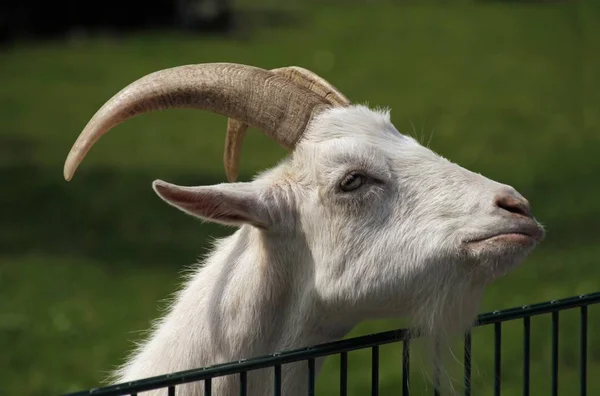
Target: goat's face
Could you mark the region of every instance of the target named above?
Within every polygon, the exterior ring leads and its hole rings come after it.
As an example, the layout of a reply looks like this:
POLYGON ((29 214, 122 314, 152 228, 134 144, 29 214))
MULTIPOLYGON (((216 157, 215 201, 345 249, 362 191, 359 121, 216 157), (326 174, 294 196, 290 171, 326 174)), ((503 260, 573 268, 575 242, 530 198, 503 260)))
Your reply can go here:
POLYGON ((327 110, 313 121, 290 157, 283 163, 250 182, 201 187, 182 187, 159 181, 154 183, 155 190, 165 201, 188 213, 210 221, 234 225, 249 224, 262 229, 277 242, 273 254, 296 255, 314 292, 322 305, 333 311, 359 318, 402 314, 411 315, 417 326, 426 331, 452 331, 467 327, 475 317, 483 287, 520 263, 544 236, 543 228, 531 217, 528 202, 510 186, 499 183, 454 164, 421 145, 412 138, 399 133, 390 122, 388 114, 372 111, 361 105, 327 110))
POLYGON ((419 144, 414 139, 400 134, 392 125, 387 114, 371 111, 363 106, 336 109, 325 113, 314 122, 286 165, 287 177, 297 190, 299 221, 315 263, 314 277, 316 291, 326 303, 341 310, 352 306, 359 311, 387 315, 405 311, 409 307, 418 324, 430 329, 442 325, 446 328, 468 325, 476 313, 478 297, 484 286, 520 263, 543 237, 543 230, 530 214, 528 202, 510 186, 496 182, 452 163, 419 144))

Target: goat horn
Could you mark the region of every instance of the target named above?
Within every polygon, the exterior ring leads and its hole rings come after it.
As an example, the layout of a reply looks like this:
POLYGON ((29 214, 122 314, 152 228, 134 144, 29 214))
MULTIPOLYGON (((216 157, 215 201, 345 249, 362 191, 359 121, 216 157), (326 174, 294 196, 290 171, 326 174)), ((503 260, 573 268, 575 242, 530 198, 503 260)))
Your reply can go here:
MULTIPOLYGON (((286 78, 298 85, 310 90, 326 99, 332 106, 348 106, 351 102, 345 96, 326 80, 309 70, 296 66, 291 66, 271 70, 271 72, 286 78)), ((229 118, 228 121, 224 155, 224 165, 227 177, 230 183, 237 179, 242 145, 244 137, 248 128, 248 124, 233 118, 229 118)))
POLYGON ((251 66, 231 63, 208 63, 204 64, 180 66, 151 73, 130 84, 115 95, 98 110, 80 134, 69 153, 64 166, 64 176, 67 181, 71 180, 78 166, 96 141, 113 127, 135 116, 153 111, 175 108, 190 108, 207 110, 234 118, 259 129, 286 149, 293 150, 313 116, 331 104, 321 96, 270 71, 251 66))

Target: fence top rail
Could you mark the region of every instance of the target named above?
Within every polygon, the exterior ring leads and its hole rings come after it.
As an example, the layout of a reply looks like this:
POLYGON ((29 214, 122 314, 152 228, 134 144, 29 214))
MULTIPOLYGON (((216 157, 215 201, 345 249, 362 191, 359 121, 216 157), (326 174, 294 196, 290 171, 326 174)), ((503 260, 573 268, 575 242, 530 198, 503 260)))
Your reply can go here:
MULTIPOLYGON (((157 389, 252 370, 271 367, 287 363, 301 361, 364 348, 406 340, 419 336, 407 329, 394 330, 326 343, 288 351, 200 368, 183 371, 130 382, 66 394, 65 396, 113 396, 136 393, 153 389, 157 389)), ((481 314, 474 325, 479 326, 516 319, 600 303, 600 292, 571 297, 481 314)))
POLYGON ((476 324, 478 326, 504 321, 517 319, 529 316, 533 316, 552 312, 562 310, 584 306, 600 302, 600 292, 585 294, 576 296, 529 305, 525 305, 520 307, 516 307, 503 310, 490 312, 479 315, 476 324))

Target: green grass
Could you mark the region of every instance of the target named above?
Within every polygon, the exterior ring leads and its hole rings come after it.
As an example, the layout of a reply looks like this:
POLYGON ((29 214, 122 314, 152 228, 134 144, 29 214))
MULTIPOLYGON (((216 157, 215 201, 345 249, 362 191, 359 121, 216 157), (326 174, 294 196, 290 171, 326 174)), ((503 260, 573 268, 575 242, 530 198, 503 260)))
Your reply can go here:
MULTIPOLYGON (((600 7, 591 3, 499 3, 490 1, 438 6, 397 5, 379 1, 377 6, 352 5, 305 8, 298 26, 262 28, 243 38, 202 38, 159 32, 118 39, 107 37, 68 43, 24 44, 0 53, 0 379, 0 395, 48 395, 94 387, 121 361, 132 344, 160 313, 161 302, 177 289, 181 269, 206 252, 210 238, 229 234, 231 230, 203 224, 175 212, 155 197, 149 185, 157 177, 177 183, 209 184, 225 181, 222 164, 225 118, 213 114, 183 110, 152 114, 132 120, 118 127, 94 147, 70 184, 62 179, 62 163, 77 134, 101 104, 122 87, 150 71, 182 64, 218 61, 242 62, 268 68, 294 64, 308 67, 328 79, 354 101, 392 108, 393 123, 402 131, 418 138, 451 160, 494 179, 512 184, 531 200, 536 216, 548 227, 548 237, 523 266, 489 288, 482 307, 482 312, 600 290, 600 249, 597 225, 600 215, 599 153, 600 143, 600 7)), ((548 317, 532 320, 532 395, 549 395, 550 337, 548 317)), ((561 316, 560 394, 577 393, 577 317, 575 312, 561 316)), ((521 394, 521 324, 507 324, 503 334, 503 395, 521 394)), ((285 152, 254 130, 246 140, 241 165, 242 181, 277 162, 285 152)), ((473 340, 475 395, 492 394, 493 362, 491 329, 478 329, 473 340)), ((590 309, 589 394, 600 394, 600 334, 600 307, 590 309)), ((381 349, 381 393, 392 394, 399 388, 400 346, 391 344, 381 349)), ((368 350, 350 353, 350 388, 353 395, 367 394, 370 388, 370 358, 368 350)), ((330 358, 318 382, 319 395, 337 391, 337 358, 330 358)), ((395 328, 398 320, 362 323, 350 336, 395 328)), ((460 366, 456 362, 449 368, 460 390, 460 366)), ((413 378, 416 389, 423 384, 418 368, 413 378)))

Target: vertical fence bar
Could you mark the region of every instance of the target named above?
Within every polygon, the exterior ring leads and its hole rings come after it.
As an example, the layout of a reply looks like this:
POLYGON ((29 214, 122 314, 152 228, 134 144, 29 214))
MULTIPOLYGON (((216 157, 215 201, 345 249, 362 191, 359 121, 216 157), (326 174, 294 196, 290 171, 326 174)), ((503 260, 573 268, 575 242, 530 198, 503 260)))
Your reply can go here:
POLYGON ((175 396, 175 386, 169 386, 168 389, 168 396, 175 396))
POLYGON ((501 392, 501 349, 502 333, 501 322, 494 323, 494 375, 494 396, 500 396, 501 392))
POLYGON ((530 392, 530 316, 523 317, 523 396, 529 396, 530 392))
POLYGON ((347 358, 348 360, 347 352, 342 352, 340 355, 340 396, 347 396, 347 358))
POLYGON ((275 396, 281 396, 281 365, 278 364, 274 366, 274 392, 275 396))
POLYGON ((580 396, 587 396, 587 306, 582 306, 580 312, 580 396))
POLYGON ((313 396, 315 393, 315 359, 311 357, 308 361, 308 394, 309 396, 313 396))
POLYGON ((406 338, 403 343, 403 347, 402 370, 402 390, 403 388, 402 395, 405 396, 410 396, 409 382, 410 384, 410 338, 406 338))
POLYGON ((240 374, 240 396, 246 396, 247 394, 247 372, 245 371, 241 371, 240 374))
POLYGON ((471 335, 470 331, 466 333, 464 341, 464 378, 465 396, 471 396, 471 346, 472 342, 471 335))
POLYGON ((212 392, 212 379, 210 378, 208 378, 204 380, 204 395, 207 396, 211 396, 212 392))
POLYGON ((379 386, 379 347, 380 346, 376 345, 372 347, 372 368, 371 391, 371 396, 378 396, 379 386))
POLYGON ((552 312, 552 361, 551 382, 552 380, 551 392, 552 396, 558 396, 558 343, 559 321, 559 315, 558 311, 554 311, 556 312, 552 312))

